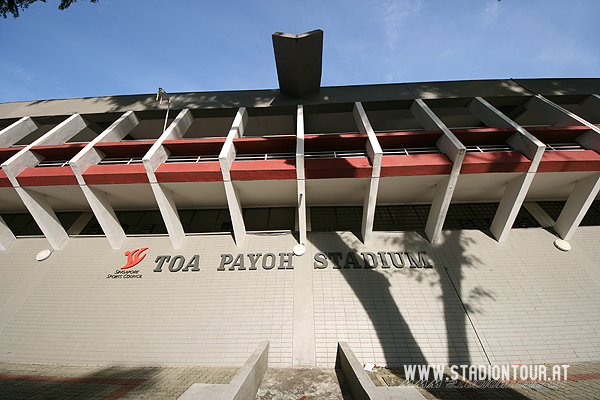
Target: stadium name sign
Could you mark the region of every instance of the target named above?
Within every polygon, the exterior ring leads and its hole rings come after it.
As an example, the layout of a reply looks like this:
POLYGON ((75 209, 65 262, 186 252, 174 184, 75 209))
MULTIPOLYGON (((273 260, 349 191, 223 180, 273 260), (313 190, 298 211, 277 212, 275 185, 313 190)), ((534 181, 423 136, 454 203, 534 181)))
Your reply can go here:
MULTIPOLYGON (((314 269, 326 269, 331 265, 333 269, 348 268, 365 268, 370 269, 379 267, 384 268, 402 268, 406 265, 412 268, 432 268, 433 266, 427 258, 425 252, 376 252, 331 252, 327 253, 319 252, 314 254, 313 261, 314 269)), ((232 254, 221 254, 221 260, 217 271, 252 270, 256 270, 260 267, 269 270, 274 268, 281 269, 293 269, 294 253, 279 253, 278 257, 273 253, 253 253, 245 254, 241 253, 234 257, 232 254)))
MULTIPOLYGON (((402 252, 396 251, 390 252, 381 251, 377 252, 319 252, 315 253, 312 260, 314 269, 322 270, 330 267, 334 269, 349 268, 363 268, 367 269, 380 268, 402 268, 406 266, 412 268, 433 268, 425 252, 402 252)), ((235 255, 227 253, 222 255, 216 271, 256 270, 261 269, 267 270, 276 269, 290 270, 294 268, 294 259, 298 258, 292 253, 240 253, 235 255)), ((167 270, 171 272, 177 272, 200 271, 200 255, 196 254, 187 259, 182 255, 158 255, 154 261, 156 265, 152 272, 159 273, 167 270)), ((143 278, 139 269, 130 269, 143 261, 146 256, 145 252, 148 247, 125 252, 127 259, 126 264, 112 274, 107 275, 107 279, 122 279, 143 278)))

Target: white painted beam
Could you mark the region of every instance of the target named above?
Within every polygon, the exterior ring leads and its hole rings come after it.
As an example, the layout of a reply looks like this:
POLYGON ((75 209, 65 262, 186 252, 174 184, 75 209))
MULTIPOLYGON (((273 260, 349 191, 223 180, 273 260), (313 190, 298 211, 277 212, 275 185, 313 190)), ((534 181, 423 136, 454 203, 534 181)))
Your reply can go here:
POLYGON ((476 97, 467 105, 470 111, 489 127, 514 129, 518 131, 509 137, 507 142, 514 150, 519 151, 532 161, 527 173, 521 175, 508 182, 496 213, 490 227, 491 234, 500 242, 506 241, 512 227, 530 187, 544 152, 545 145, 519 125, 506 116, 481 97, 476 97))
POLYGON ((225 192, 231 219, 235 241, 237 246, 241 247, 244 244, 246 236, 246 232, 241 205, 238 192, 231 181, 224 181, 225 192))
POLYGON ((596 173, 577 182, 562 211, 554 226, 555 231, 563 240, 570 240, 574 234, 581 221, 587 212, 590 206, 596 197, 600 189, 600 173, 596 173))
POLYGON ((502 113, 481 97, 476 97, 468 104, 468 109, 483 122, 489 127, 496 128, 504 128, 515 129, 517 132, 507 139, 507 142, 513 149, 522 153, 532 161, 529 171, 536 172, 546 146, 542 142, 532 135, 525 129, 502 113))
POLYGON ((382 149, 361 102, 355 102, 353 113, 354 118, 360 133, 367 135, 366 150, 372 166, 372 175, 368 186, 366 187, 363 205, 363 211, 361 227, 361 232, 364 244, 370 244, 372 238, 374 218, 376 207, 382 160, 382 149))
POLYGON ((79 114, 74 114, 45 134, 27 146, 22 149, 2 164, 2 168, 14 187, 20 187, 15 177, 27 168, 34 167, 44 158, 40 155, 31 151, 32 147, 47 145, 59 145, 64 143, 68 140, 87 127, 87 121, 82 118, 79 114))
POLYGON ((235 117, 225 142, 219 154, 219 161, 224 181, 231 181, 230 174, 230 169, 232 164, 235 159, 237 152, 234 144, 233 143, 233 139, 242 137, 243 135, 248 118, 248 114, 245 107, 241 107, 238 111, 235 117))
POLYGON ((81 176, 89 166, 98 164, 105 156, 101 151, 95 149, 95 145, 99 143, 114 142, 119 142, 134 128, 138 125, 140 121, 133 111, 128 111, 103 132, 85 146, 82 150, 68 162, 77 177, 80 184, 85 184, 81 176))
POLYGON ((152 189, 167 230, 174 249, 178 249, 182 247, 185 237, 185 233, 183 229, 172 193, 170 190, 158 183, 151 184, 152 189))
POLYGON ((304 123, 303 106, 298 104, 297 111, 297 116, 296 120, 297 124, 296 134, 297 138, 296 143, 296 160, 297 182, 297 191, 298 213, 297 212, 299 237, 300 244, 306 245, 307 241, 307 224, 306 201, 305 169, 304 166, 304 123))
POLYGON ((32 132, 38 129, 40 125, 29 117, 24 117, 7 127, 0 131, 0 148, 4 148, 9 147, 13 145, 19 141, 24 138, 32 132))
POLYGON ((106 194, 106 193, 96 188, 85 185, 82 185, 81 188, 87 201, 103 231, 109 243, 113 249, 119 249, 126 239, 126 235, 106 194))
POLYGON ((508 182, 490 228, 492 234, 498 242, 505 242, 510 234, 510 231, 518 214, 535 175, 534 173, 524 173, 508 182))
POLYGON ((453 164, 450 176, 445 177, 437 184, 425 231, 428 238, 434 244, 438 243, 441 239, 441 232, 446 216, 456 185, 464 157, 466 152, 466 148, 426 104, 422 99, 416 99, 412 104, 410 109, 412 113, 425 130, 441 130, 444 134, 438 140, 436 144, 440 151, 447 155, 453 164))
POLYGON ((67 232, 69 236, 75 235, 79 235, 81 232, 89 222, 94 216, 95 215, 91 212, 83 212, 77 219, 69 228, 67 232))
POLYGON ((8 226, 2 217, 0 215, 0 250, 5 250, 9 248, 13 244, 16 239, 15 235, 13 233, 8 226))
POLYGON ((584 147, 600 153, 600 128, 577 115, 554 103, 540 95, 536 95, 525 104, 525 107, 547 121, 553 126, 557 127, 568 126, 587 126, 589 130, 576 138, 576 141, 584 147))
POLYGON ((38 146, 58 145, 63 144, 83 130, 89 125, 89 122, 83 118, 80 114, 74 114, 39 138, 30 145, 31 147, 38 146))
POLYGON ((597 94, 593 94, 580 103, 581 106, 587 110, 599 116, 600 116, 600 96, 597 94))
POLYGON ((380 178, 375 178, 371 177, 369 184, 366 189, 363 206, 362 222, 361 227, 361 232, 364 244, 367 245, 371 244, 373 233, 373 228, 376 205, 379 183, 380 178))
POLYGON ((244 133, 245 128, 248 118, 248 114, 245 107, 238 108, 238 110, 224 144, 219 155, 219 160, 224 183, 225 191, 233 229, 235 241, 237 246, 243 246, 246 236, 246 232, 239 194, 231 181, 230 170, 232 164, 235 159, 237 152, 234 144, 233 139, 242 137, 244 133))
POLYGON ((156 169, 167 160, 170 153, 163 145, 164 140, 180 140, 194 121, 194 117, 189 109, 183 109, 144 156, 142 160, 148 176, 150 184, 173 246, 176 249, 181 248, 185 238, 185 234, 171 191, 158 183, 155 174, 156 169))
POLYGON ((119 249, 127 237, 122 227, 106 194, 102 191, 96 188, 88 187, 83 177, 85 170, 91 166, 99 163, 106 156, 94 147, 97 143, 114 142, 120 142, 133 128, 139 124, 139 119, 133 111, 128 111, 97 137, 89 143, 74 157, 68 162, 75 175, 86 199, 112 248, 119 249))
POLYGON ((554 227, 555 221, 535 202, 531 201, 527 201, 522 204, 526 209, 536 220, 542 228, 554 227))
POLYGON ((297 113, 297 126, 296 133, 297 137, 296 144, 296 163, 297 179, 305 180, 305 174, 304 155, 305 151, 304 144, 304 125, 303 106, 298 104, 297 113))
POLYGON ((44 158, 31 150, 34 146, 59 145, 64 143, 76 135, 88 126, 88 122, 79 114, 74 114, 23 149, 2 164, 2 168, 30 213, 52 246, 56 250, 61 249, 68 240, 68 234, 60 223, 45 196, 30 189, 21 188, 16 177, 27 168, 35 167, 44 158))
POLYGON ((157 183, 157 182, 154 172, 160 165, 166 161, 170 154, 168 150, 163 145, 164 140, 177 140, 181 139, 194 120, 194 117, 189 109, 183 109, 165 131, 142 158, 143 163, 147 172, 150 183, 157 183))
POLYGON ((56 215, 44 195, 33 190, 17 187, 16 190, 23 202, 54 250, 60 250, 67 242, 69 238, 67 233, 60 223, 56 215))
POLYGON ((353 110, 353 115, 358 128, 361 134, 366 134, 368 139, 366 145, 367 153, 373 168, 372 173, 372 177, 379 178, 381 169, 382 157, 382 149, 365 111, 361 103, 356 101, 353 110))

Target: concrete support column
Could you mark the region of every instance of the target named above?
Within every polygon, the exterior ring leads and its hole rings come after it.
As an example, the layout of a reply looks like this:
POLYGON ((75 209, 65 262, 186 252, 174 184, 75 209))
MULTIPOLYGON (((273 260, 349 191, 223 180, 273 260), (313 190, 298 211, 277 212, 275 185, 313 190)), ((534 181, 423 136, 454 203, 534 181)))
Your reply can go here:
MULTIPOLYGON (((575 114, 554 103, 540 95, 537 95, 525 104, 525 107, 543 118, 554 126, 587 126, 589 130, 576 138, 576 141, 584 147, 600 153, 600 128, 592 124, 575 114)), ((574 189, 554 226, 555 232, 565 240, 570 240, 593 200, 598 192, 598 180, 599 175, 595 174, 587 178, 578 181, 574 189)), ((589 99, 588 107, 593 107, 596 99, 589 99)))
POLYGON ((248 118, 246 107, 242 107, 238 111, 219 155, 219 160, 222 173, 229 211, 234 232, 235 241, 237 246, 243 246, 246 236, 246 232, 239 195, 231 180, 230 171, 231 166, 236 156, 237 152, 232 139, 242 137, 248 118))
POLYGON ((354 118, 360 133, 367 135, 366 150, 372 166, 372 175, 368 186, 365 191, 361 229, 361 232, 364 244, 370 244, 372 239, 373 227, 377 198, 382 159, 382 150, 380 145, 361 102, 356 102, 354 106, 353 113, 354 118))
POLYGON ((590 123, 577 115, 563 108, 540 95, 536 95, 524 105, 526 108, 543 118, 554 126, 558 127, 565 126, 586 126, 590 130, 575 138, 577 142, 587 149, 594 150, 600 154, 600 128, 595 125, 590 123))
POLYGON ((77 219, 69 228, 67 232, 70 236, 75 235, 79 235, 81 232, 89 222, 94 216, 95 215, 91 212, 83 212, 77 219))
POLYGON ((235 241, 237 246, 243 246, 246 235, 245 227, 239 194, 231 181, 224 181, 225 192, 231 219, 235 241))
POLYGON ((69 237, 66 231, 62 226, 56 215, 44 195, 33 190, 17 187, 16 191, 31 214, 53 249, 60 250, 67 242, 69 237))
POLYGON ((0 217, 0 250, 6 250, 16 239, 15 235, 14 235, 1 216, 0 217))
POLYGON ((47 239, 55 250, 61 249, 68 240, 68 234, 62 226, 44 195, 37 192, 32 189, 25 189, 20 187, 17 176, 27 168, 35 167, 44 158, 31 150, 34 146, 53 145, 62 144, 79 133, 88 126, 88 122, 78 114, 74 114, 10 158, 2 164, 2 168, 13 185, 21 199, 47 239))
POLYGON ((102 228, 105 235, 110 244, 113 249, 119 249, 125 240, 126 236, 113 208, 108 199, 107 194, 98 189, 86 185, 82 185, 81 188, 94 215, 102 228))
POLYGON ((306 245, 307 241, 307 222, 306 199, 306 186, 305 179, 304 156, 304 125, 303 106, 298 104, 296 120, 297 122, 296 161, 297 181, 298 222, 299 238, 300 244, 306 245))
POLYGON ((193 122, 194 118, 190 110, 183 109, 142 159, 156 200, 173 246, 176 250, 183 245, 185 234, 172 196, 172 192, 158 183, 154 172, 162 163, 166 161, 169 155, 169 151, 162 145, 165 140, 177 140, 182 138, 184 134, 193 122))
POLYGON ((509 181, 506 187, 498 208, 496 212, 490 228, 492 234, 498 242, 505 242, 509 235, 511 229, 523 203, 535 175, 534 173, 525 173, 509 181))
POLYGON ((96 138, 85 146, 74 158, 68 162, 73 171, 93 213, 101 227, 108 241, 113 249, 119 249, 127 237, 105 193, 99 189, 88 187, 82 175, 88 167, 98 164, 105 156, 102 152, 94 148, 97 143, 112 142, 120 142, 133 128, 139 124, 139 120, 133 111, 128 111, 96 138))
POLYGON ((377 197, 380 178, 371 177, 368 187, 366 189, 363 206, 363 210, 361 230, 364 245, 370 244, 372 240, 373 228, 377 197))
POLYGON ((422 99, 416 99, 412 104, 410 109, 412 113, 425 130, 441 130, 444 134, 438 140, 436 144, 440 151, 448 156, 453 163, 453 167, 449 176, 445 177, 437 184, 425 231, 428 238, 434 244, 438 243, 441 238, 441 232, 451 200, 458 178, 464 157, 466 152, 466 148, 433 112, 422 99))
POLYGON ((32 132, 38 129, 39 124, 33 120, 29 117, 23 117, 23 118, 0 131, 0 148, 4 148, 9 147, 13 145, 28 135, 32 132))
POLYGON ((596 197, 600 189, 600 172, 578 181, 575 186, 553 228, 559 236, 565 240, 570 240, 574 234, 581 221, 587 212, 591 204, 596 197))
POLYGON ((555 222, 536 202, 530 201, 526 201, 523 205, 527 210, 536 220, 542 228, 548 228, 554 226, 555 222))
POLYGON ((492 235, 500 242, 506 241, 523 202, 527 194, 545 150, 545 145, 516 123, 502 113, 482 98, 476 97, 468 104, 468 109, 489 127, 515 129, 517 132, 507 139, 507 143, 515 150, 519 151, 532 161, 527 173, 519 176, 508 183, 490 228, 492 235))

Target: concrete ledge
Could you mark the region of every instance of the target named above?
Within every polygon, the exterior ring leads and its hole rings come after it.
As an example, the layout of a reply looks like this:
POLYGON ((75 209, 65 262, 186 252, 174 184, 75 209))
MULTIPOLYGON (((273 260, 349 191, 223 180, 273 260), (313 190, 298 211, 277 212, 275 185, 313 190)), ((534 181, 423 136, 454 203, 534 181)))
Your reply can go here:
POLYGON ((218 400, 254 400, 268 364, 268 357, 269 341, 263 341, 260 344, 229 384, 205 384, 195 383, 177 400, 201 400, 205 399, 218 400))
POLYGON ((341 370, 349 386, 355 400, 413 400, 426 399, 413 387, 379 387, 375 385, 362 366, 346 342, 339 342, 336 363, 336 368, 341 370))

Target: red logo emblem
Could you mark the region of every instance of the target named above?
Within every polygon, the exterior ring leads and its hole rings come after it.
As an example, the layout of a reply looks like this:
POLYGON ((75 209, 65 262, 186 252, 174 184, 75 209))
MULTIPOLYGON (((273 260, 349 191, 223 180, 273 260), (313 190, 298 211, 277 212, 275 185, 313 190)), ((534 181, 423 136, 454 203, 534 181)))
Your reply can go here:
POLYGON ((137 249, 133 251, 127 251, 124 253, 127 257, 127 264, 123 267, 120 269, 127 269, 132 267, 136 265, 142 261, 145 258, 146 254, 140 257, 144 251, 148 249, 149 248, 143 248, 141 249, 137 249))

